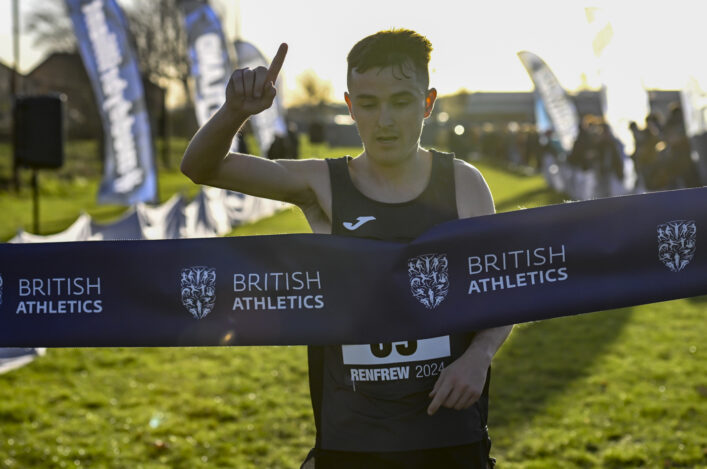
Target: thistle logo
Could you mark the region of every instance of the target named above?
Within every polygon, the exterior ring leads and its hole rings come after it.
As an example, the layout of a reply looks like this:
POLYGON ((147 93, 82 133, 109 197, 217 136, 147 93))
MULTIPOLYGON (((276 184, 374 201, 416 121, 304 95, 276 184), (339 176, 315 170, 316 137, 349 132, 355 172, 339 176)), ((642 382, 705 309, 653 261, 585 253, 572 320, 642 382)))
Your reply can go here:
POLYGON ((3 279, 1 273, 0 276, 0 306, 2 306, 2 302, 3 284, 3 279))
POLYGON ((203 266, 196 266, 182 269, 180 282, 182 303, 195 319, 202 319, 212 311, 215 304, 216 296, 216 274, 215 269, 203 266))
POLYGON ((678 272, 687 266, 694 256, 696 249, 696 225, 695 221, 676 220, 659 225, 657 230, 659 258, 664 265, 674 272, 678 272))
POLYGON ((410 283, 411 291, 414 297, 428 309, 435 309, 446 297, 449 289, 448 262, 445 254, 426 254, 408 259, 408 272, 410 283))

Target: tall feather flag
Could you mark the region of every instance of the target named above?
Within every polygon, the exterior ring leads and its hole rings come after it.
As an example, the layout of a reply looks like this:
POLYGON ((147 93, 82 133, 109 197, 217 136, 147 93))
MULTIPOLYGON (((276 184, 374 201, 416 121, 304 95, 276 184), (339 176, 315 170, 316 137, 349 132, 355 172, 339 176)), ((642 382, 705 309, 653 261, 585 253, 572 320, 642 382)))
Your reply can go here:
POLYGON ((98 203, 129 205, 140 202, 152 202, 157 200, 157 183, 154 160, 154 149, 141 78, 134 49, 131 44, 127 22, 121 9, 114 0, 65 0, 74 28, 80 54, 91 83, 102 120, 104 135, 104 175, 99 190, 98 203))
MULTIPOLYGON (((283 93, 281 81, 276 82, 277 94, 271 107, 250 118, 250 123, 261 151, 260 155, 266 155, 272 144, 276 136, 284 137, 287 132, 286 122, 284 118, 283 93)), ((258 49, 251 43, 241 40, 234 41, 234 44, 239 68, 248 67, 252 69, 260 66, 269 67, 269 63, 258 49)))
MULTIPOLYGON (((198 125, 203 126, 209 119, 223 104, 226 98, 226 88, 233 68, 231 58, 230 45, 226 40, 218 17, 206 0, 180 0, 179 6, 184 16, 187 37, 191 75, 194 81, 194 99, 198 125)), ((234 138, 231 147, 231 151, 238 152, 238 139, 234 138)))
POLYGON ((518 56, 534 83, 536 92, 536 98, 541 100, 541 105, 548 114, 553 127, 562 147, 565 152, 571 151, 578 134, 579 115, 574 103, 569 97, 548 65, 534 53, 527 51, 520 51, 518 56))

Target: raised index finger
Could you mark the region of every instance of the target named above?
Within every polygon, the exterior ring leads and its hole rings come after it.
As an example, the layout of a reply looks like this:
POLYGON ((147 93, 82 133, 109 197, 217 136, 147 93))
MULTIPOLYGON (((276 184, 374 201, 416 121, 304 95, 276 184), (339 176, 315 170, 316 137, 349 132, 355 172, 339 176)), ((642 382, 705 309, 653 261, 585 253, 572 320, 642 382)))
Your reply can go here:
POLYGON ((265 83, 269 83, 270 82, 274 83, 282 67, 288 49, 288 45, 286 43, 282 43, 279 48, 276 54, 271 63, 266 76, 265 83))

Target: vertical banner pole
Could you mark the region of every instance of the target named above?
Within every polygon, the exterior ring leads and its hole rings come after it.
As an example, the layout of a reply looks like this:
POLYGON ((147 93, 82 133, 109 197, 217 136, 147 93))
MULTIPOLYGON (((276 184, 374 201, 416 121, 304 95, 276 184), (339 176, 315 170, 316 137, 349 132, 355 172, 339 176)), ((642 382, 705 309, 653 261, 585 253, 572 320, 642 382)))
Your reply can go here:
POLYGON ((32 170, 32 180, 33 202, 33 232, 39 234, 39 198, 38 175, 38 171, 35 167, 32 170))
MULTIPOLYGON (((19 0, 13 0, 12 6, 13 26, 13 67, 11 75, 11 92, 14 100, 18 94, 19 88, 18 74, 20 53, 19 44, 19 0)), ((19 169, 17 163, 13 157, 12 170, 12 179, 15 192, 18 193, 20 188, 19 175, 19 169)))

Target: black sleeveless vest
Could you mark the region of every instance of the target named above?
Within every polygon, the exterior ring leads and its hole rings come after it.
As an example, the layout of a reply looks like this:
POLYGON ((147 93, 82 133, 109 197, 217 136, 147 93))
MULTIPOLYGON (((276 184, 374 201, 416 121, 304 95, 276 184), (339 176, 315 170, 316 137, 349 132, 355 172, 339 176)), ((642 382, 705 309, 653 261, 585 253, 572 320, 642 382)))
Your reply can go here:
MULTIPOLYGON (((325 450, 369 452, 408 451, 473 443, 483 438, 488 404, 488 382, 481 398, 475 405, 463 411, 441 408, 431 417, 425 412, 431 400, 428 396, 440 372, 466 350, 474 334, 464 334, 392 343, 308 347, 309 381, 317 434, 316 447, 325 450)), ((426 189, 416 199, 401 203, 382 203, 366 197, 353 184, 348 169, 349 157, 328 160, 332 194, 332 234, 404 242, 408 242, 436 224, 458 218, 452 154, 433 152, 431 175, 426 189)))

